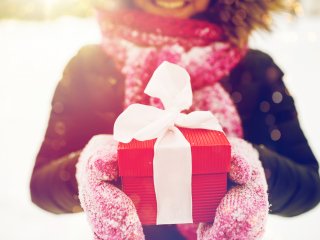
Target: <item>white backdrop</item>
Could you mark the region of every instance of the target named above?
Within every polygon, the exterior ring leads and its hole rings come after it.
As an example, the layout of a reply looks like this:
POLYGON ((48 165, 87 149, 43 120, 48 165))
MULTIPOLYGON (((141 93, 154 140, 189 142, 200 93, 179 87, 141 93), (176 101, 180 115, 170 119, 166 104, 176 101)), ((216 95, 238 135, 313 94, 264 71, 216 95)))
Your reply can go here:
MULTIPOLYGON (((43 211, 31 204, 29 193, 28 184, 35 157, 44 134, 48 117, 50 103, 54 89, 65 65, 83 44, 99 42, 99 32, 94 20, 82 20, 71 18, 65 18, 50 22, 34 23, 36 22, 0 21, 0 173, 0 187, 1 191, 0 204, 0 239, 9 240, 31 239, 36 240, 40 239, 53 240, 91 239, 91 234, 84 215, 80 214, 56 216, 43 211)), ((319 85, 320 57, 320 18, 302 18, 295 22, 288 23, 284 18, 279 21, 279 26, 272 35, 264 34, 257 34, 250 45, 269 52, 286 73, 286 82, 289 89, 295 98, 302 126, 318 158, 320 157, 320 125, 320 114, 316 104, 320 101, 319 85)), ((320 217, 320 206, 314 210, 299 217, 289 219, 271 216, 269 220, 267 233, 265 238, 278 240, 287 239, 294 240, 307 239, 312 240, 320 239, 320 231, 318 224, 320 217)))

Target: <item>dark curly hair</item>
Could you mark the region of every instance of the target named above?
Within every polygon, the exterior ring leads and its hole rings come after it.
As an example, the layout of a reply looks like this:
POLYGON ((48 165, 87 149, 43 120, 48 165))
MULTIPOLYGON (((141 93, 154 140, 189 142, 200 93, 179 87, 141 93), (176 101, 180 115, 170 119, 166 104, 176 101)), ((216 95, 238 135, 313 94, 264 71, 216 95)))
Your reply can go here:
POLYGON ((290 4, 286 4, 284 0, 211 0, 210 4, 206 12, 194 16, 194 18, 201 19, 216 23, 221 26, 224 31, 226 39, 227 39, 234 44, 238 45, 242 45, 246 43, 251 32, 258 29, 270 30, 272 21, 270 15, 275 12, 290 11, 293 9, 292 5, 296 2, 294 1, 290 4))

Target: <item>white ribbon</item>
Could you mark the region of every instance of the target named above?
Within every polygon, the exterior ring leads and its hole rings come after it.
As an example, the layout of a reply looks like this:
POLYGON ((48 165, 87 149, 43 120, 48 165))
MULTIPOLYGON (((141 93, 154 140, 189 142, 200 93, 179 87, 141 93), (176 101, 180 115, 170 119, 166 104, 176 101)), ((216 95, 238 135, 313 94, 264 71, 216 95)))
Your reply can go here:
POLYGON ((181 111, 189 109, 192 103, 192 93, 190 77, 186 70, 179 66, 168 62, 163 62, 155 71, 148 84, 144 92, 149 96, 159 98, 162 102, 164 106, 164 110, 151 106, 139 104, 131 104, 117 119, 114 126, 114 138, 120 142, 127 143, 134 139, 143 141, 157 138, 154 148, 153 170, 155 191, 157 203, 157 224, 167 224, 192 223, 192 186, 191 182, 192 176, 192 163, 191 148, 189 143, 185 138, 177 127, 193 128, 223 131, 218 121, 210 111, 195 111, 188 114, 181 113, 181 111))

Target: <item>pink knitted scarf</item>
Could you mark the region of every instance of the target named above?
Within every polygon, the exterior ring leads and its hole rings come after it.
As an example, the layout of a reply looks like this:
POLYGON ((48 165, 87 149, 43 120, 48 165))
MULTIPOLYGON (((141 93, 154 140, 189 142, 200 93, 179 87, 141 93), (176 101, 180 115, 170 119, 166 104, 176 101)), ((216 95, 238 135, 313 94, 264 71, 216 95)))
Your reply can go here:
MULTIPOLYGON (((242 132, 240 119, 230 97, 217 82, 222 78, 230 73, 234 66, 240 61, 247 51, 247 48, 239 48, 223 40, 223 35, 221 29, 216 25, 202 20, 166 18, 134 10, 124 10, 113 12, 109 12, 101 9, 98 13, 98 19, 102 33, 102 44, 106 54, 112 57, 115 61, 120 70, 125 77, 125 107, 132 103, 136 102, 153 105, 162 106, 157 99, 151 99, 143 93, 146 85, 155 69, 165 60, 178 64, 186 69, 189 73, 191 77, 193 91, 195 95, 195 101, 199 104, 194 104, 193 109, 211 110, 216 113, 224 115, 222 122, 226 117, 233 120, 222 124, 225 128, 226 132, 232 135, 241 136, 242 132), (214 98, 224 99, 222 103, 218 104, 204 104, 210 100, 206 99, 215 92, 219 94, 214 98), (203 90, 210 95, 197 94, 197 90, 203 90)), ((211 97, 210 101, 215 101, 211 97)))

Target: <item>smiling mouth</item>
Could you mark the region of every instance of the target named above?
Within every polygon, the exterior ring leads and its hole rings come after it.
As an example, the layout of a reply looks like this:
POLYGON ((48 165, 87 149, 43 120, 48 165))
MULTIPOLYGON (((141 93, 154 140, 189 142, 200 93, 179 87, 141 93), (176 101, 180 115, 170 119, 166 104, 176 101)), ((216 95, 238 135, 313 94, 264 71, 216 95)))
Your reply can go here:
POLYGON ((164 0, 152 0, 153 4, 159 7, 169 9, 177 9, 182 8, 191 3, 190 2, 189 0, 176 0, 172 1, 164 0))

